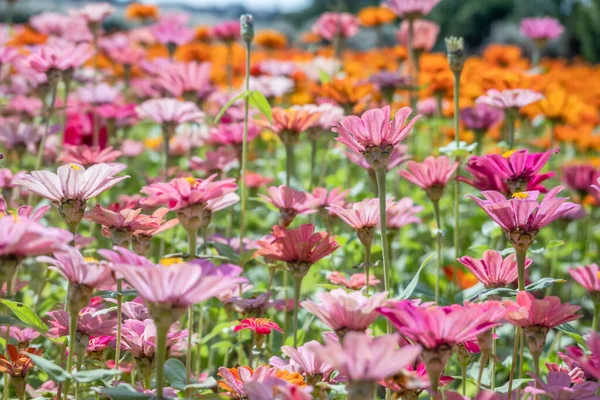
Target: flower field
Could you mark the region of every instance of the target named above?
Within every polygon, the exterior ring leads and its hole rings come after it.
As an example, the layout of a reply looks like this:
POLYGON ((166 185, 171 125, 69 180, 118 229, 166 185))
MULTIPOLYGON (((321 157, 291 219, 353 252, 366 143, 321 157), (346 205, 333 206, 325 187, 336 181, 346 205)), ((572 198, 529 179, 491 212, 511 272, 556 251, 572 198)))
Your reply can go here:
POLYGON ((273 29, 258 29, 251 14, 210 26, 193 26, 189 14, 164 12, 156 6, 133 2, 125 10, 126 25, 118 28, 106 23, 118 13, 109 3, 89 3, 63 13, 47 10, 19 23, 11 19, 21 2, 6 0, 0 34, 0 364, 3 399, 246 399, 250 400, 401 399, 600 399, 600 164, 600 68, 579 59, 545 58, 547 47, 564 35, 564 26, 552 17, 530 17, 520 21, 520 33, 535 49, 528 55, 518 46, 494 43, 472 52, 461 37, 439 37, 440 27, 427 18, 441 0, 387 0, 356 13, 325 11, 301 37, 291 38, 273 29), (351 48, 349 40, 364 29, 377 33, 377 45, 364 51, 351 48), (388 48, 381 35, 383 26, 397 26, 396 45, 388 48), (432 52, 436 43, 445 43, 445 52, 432 52))

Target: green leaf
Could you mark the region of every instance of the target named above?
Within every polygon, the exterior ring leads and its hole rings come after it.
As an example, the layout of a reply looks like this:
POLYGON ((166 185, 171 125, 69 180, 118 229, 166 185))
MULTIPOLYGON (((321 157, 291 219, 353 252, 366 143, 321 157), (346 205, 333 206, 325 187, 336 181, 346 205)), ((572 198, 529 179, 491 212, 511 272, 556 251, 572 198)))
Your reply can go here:
MULTIPOLYGON (((110 298, 116 298, 118 294, 118 292, 116 291, 108 290, 104 290, 102 291, 94 292, 93 297, 110 298)), ((136 297, 138 293, 134 290, 125 290, 120 293, 125 297, 129 297, 127 296, 136 297)))
POLYGON ((556 327, 556 329, 566 334, 574 340, 579 344, 586 347, 587 349, 587 344, 585 340, 581 334, 578 330, 568 323, 566 323, 556 327))
MULTIPOLYGON (((512 387, 513 391, 520 387, 521 386, 525 383, 532 381, 534 379, 528 378, 523 378, 521 379, 515 379, 514 378, 512 387)), ((495 390, 500 393, 506 393, 508 392, 508 388, 509 382, 507 382, 507 383, 501 386, 496 388, 495 390)))
POLYGON ((333 290, 342 288, 342 286, 331 284, 318 284, 315 286, 323 288, 327 290, 333 290))
POLYGON ((210 244, 216 249, 220 256, 226 257, 229 261, 230 262, 234 264, 239 265, 239 261, 240 259, 239 255, 232 247, 228 245, 223 243, 214 242, 210 244))
POLYGON ((546 249, 549 250, 561 247, 566 244, 566 241, 562 240, 552 240, 546 245, 546 249))
POLYGON ((43 357, 32 354, 27 355, 32 359, 34 363, 39 369, 43 371, 53 380, 59 382, 64 382, 71 378, 71 375, 65 370, 59 366, 48 360, 43 357))
POLYGON ((116 374, 117 375, 121 374, 121 371, 117 370, 109 369, 96 369, 92 370, 88 370, 80 371, 74 374, 72 379, 80 383, 90 383, 99 380, 104 380, 109 378, 113 378, 116 374))
POLYGON ((470 298, 469 301, 473 302, 476 301, 483 300, 487 298, 492 295, 496 296, 505 297, 511 297, 516 296, 517 291, 513 289, 507 288, 493 288, 491 289, 487 289, 480 292, 470 298))
POLYGON ((219 122, 219 121, 223 116, 227 110, 228 109, 237 101, 248 96, 251 92, 245 91, 236 96, 228 101, 221 109, 216 116, 214 120, 215 124, 219 122))
POLYGON ((328 83, 332 81, 331 76, 324 71, 325 70, 320 69, 319 72, 319 78, 322 84, 323 83, 328 83))
POLYGON ((408 299, 413 293, 419 281, 420 275, 425 266, 429 263, 434 256, 434 253, 432 253, 422 262, 419 268, 411 281, 404 290, 398 299, 408 299))
POLYGON ((211 388, 217 386, 217 381, 212 377, 208 377, 204 382, 200 383, 192 384, 188 385, 183 389, 206 389, 211 388))
POLYGON ((4 304, 6 306, 24 323, 28 326, 42 332, 47 332, 48 328, 37 314, 28 306, 22 303, 12 301, 4 299, 0 299, 0 303, 4 304))
POLYGON ((546 289, 547 288, 555 284, 556 283, 563 283, 567 281, 563 279, 558 279, 554 278, 544 277, 533 283, 525 287, 525 290, 529 292, 546 289))
POLYGON ((184 390, 186 382, 186 368, 183 363, 179 359, 172 358, 167 360, 164 366, 164 374, 166 379, 170 384, 174 388, 180 390, 184 390))
POLYGON ((101 393, 106 395, 116 400, 143 400, 150 399, 154 396, 150 394, 139 393, 135 388, 128 384, 121 384, 115 387, 108 387, 96 389, 101 393))
POLYGON ((259 110, 269 121, 272 124, 272 110, 270 105, 268 101, 264 95, 259 91, 255 90, 250 92, 249 97, 249 103, 259 110))

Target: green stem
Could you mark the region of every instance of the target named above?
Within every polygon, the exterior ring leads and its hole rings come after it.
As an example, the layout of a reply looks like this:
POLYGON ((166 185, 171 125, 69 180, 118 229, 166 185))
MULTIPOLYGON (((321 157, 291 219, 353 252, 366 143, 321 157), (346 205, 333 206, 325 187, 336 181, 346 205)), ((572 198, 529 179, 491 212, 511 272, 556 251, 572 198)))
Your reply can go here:
POLYGON ((204 304, 200 303, 198 313, 198 323, 197 330, 198 338, 196 348, 196 356, 197 358, 196 363, 196 367, 197 375, 200 376, 202 369, 202 357, 201 353, 202 349, 203 324, 204 323, 203 312, 203 305, 204 304))
POLYGON ((441 217, 440 215, 439 200, 433 200, 434 211, 434 215, 436 222, 437 231, 436 240, 437 253, 436 260, 436 266, 435 289, 435 303, 438 304, 439 303, 440 281, 440 276, 442 268, 442 237, 443 239, 442 232, 441 217))
POLYGON ((511 399, 512 397, 513 381, 515 373, 517 361, 519 346, 519 341, 521 329, 518 325, 515 328, 515 335, 514 342, 512 359, 511 364, 508 387, 508 398, 511 399))
MULTIPOLYGON (((384 289, 391 296, 390 290, 389 273, 390 267, 388 239, 387 234, 386 195, 386 168, 379 168, 375 170, 378 189, 378 193, 380 212, 380 221, 382 245, 383 266, 384 280, 384 289)), ((387 332, 391 333, 391 328, 388 320, 386 319, 387 332)))
POLYGON ((594 332, 598 331, 599 320, 600 314, 600 303, 598 300, 594 299, 593 306, 594 304, 593 318, 591 327, 594 332))
MULTIPOLYGON (((67 362, 66 369, 69 374, 72 373, 73 365, 73 358, 75 355, 75 348, 77 325, 79 314, 80 312, 71 310, 69 313, 70 317, 69 330, 69 348, 67 358, 67 362)), ((69 391, 70 381, 67 380, 65 384, 64 393, 65 399, 69 398, 68 397, 69 391)))
POLYGON ((312 190, 316 181, 316 162, 318 146, 317 145, 317 140, 312 140, 310 141, 311 147, 311 163, 310 178, 309 191, 312 192, 312 190))
MULTIPOLYGON (((494 339, 492 342, 491 367, 491 371, 490 382, 492 392, 495 388, 496 379, 496 352, 497 354, 496 342, 494 339)), ((492 335, 496 334, 495 333, 496 328, 492 328, 492 335)))
POLYGON ((118 370, 120 361, 121 341, 122 335, 122 305, 123 301, 122 290, 122 277, 117 280, 117 335, 116 339, 115 360, 115 369, 118 370))
MULTIPOLYGON (((455 216, 454 225, 454 236, 455 260, 461 256, 460 251, 460 234, 459 229, 460 217, 459 213, 460 197, 460 183, 459 179, 460 173, 460 164, 459 165, 456 175, 455 187, 454 218, 455 216)), ((454 72, 454 86, 453 90, 454 98, 454 114, 453 118, 456 150, 460 149, 460 126, 459 122, 460 108, 460 72, 454 72)), ((457 282, 457 270, 454 270, 453 275, 453 287, 458 293, 457 282)), ((456 160, 460 163, 461 159, 457 155, 456 160)))
POLYGON ((508 143, 509 149, 513 149, 514 148, 515 136, 515 121, 514 117, 509 117, 505 119, 507 125, 508 133, 508 143))
POLYGON ((50 104, 47 115, 45 117, 44 133, 39 144, 39 147, 35 165, 34 170, 39 170, 41 166, 46 142, 49 133, 50 123, 51 118, 54 112, 58 86, 58 82, 54 83, 51 89, 51 97, 50 104))
MULTIPOLYGON (((245 95, 244 102, 244 125, 242 145, 240 189, 241 191, 241 201, 240 222, 239 226, 240 230, 240 246, 239 251, 241 255, 243 251, 243 243, 245 226, 246 208, 247 193, 246 176, 248 144, 249 108, 249 97, 245 95)), ((250 71, 250 65, 251 43, 246 43, 246 67, 245 86, 245 90, 249 91, 250 71)))
POLYGON ((365 253, 364 260, 364 265, 366 277, 366 293, 368 296, 369 290, 370 273, 371 257, 371 247, 369 244, 368 246, 364 246, 365 253))
POLYGON ((520 249, 516 248, 516 255, 518 266, 518 290, 521 291, 525 290, 525 270, 527 250, 525 249, 520 249))
POLYGON ((293 178, 294 170, 294 146, 291 144, 285 144, 286 158, 286 186, 290 187, 292 176, 293 178))
POLYGON ((164 365, 166 360, 167 344, 167 335, 169 326, 160 325, 162 326, 157 326, 156 339, 156 398, 159 400, 163 400, 164 374, 164 365))
MULTIPOLYGON (((488 360, 488 354, 486 350, 486 353, 481 355, 480 364, 477 381, 476 392, 477 393, 479 393, 481 386, 481 381, 483 374, 484 369, 486 364, 488 360)), ((463 396, 465 393, 465 388, 463 388, 463 396)))
MULTIPOLYGON (((188 335, 187 340, 186 363, 186 385, 191 384, 190 377, 192 369, 192 347, 193 349, 192 340, 192 334, 194 327, 194 312, 193 305, 188 306, 188 335)), ((191 395, 188 389, 185 394, 187 398, 191 395)))
MULTIPOLYGON (((461 377, 462 383, 461 381, 462 392, 463 396, 466 395, 466 391, 467 375, 467 370, 465 365, 461 365, 461 377)), ((480 367, 480 370, 484 368, 480 367)), ((481 371, 480 374, 481 376, 481 371)))
MULTIPOLYGON (((187 232, 188 234, 188 259, 189 261, 193 260, 197 257, 196 253, 197 245, 197 231, 192 230, 187 232)), ((205 242, 203 245, 206 246, 205 242)))
POLYGON ((293 327, 293 341, 294 347, 297 347, 297 341, 298 319, 299 305, 301 293, 302 281, 305 275, 299 276, 294 276, 294 304, 293 327))
POLYGON ((167 126, 163 125, 162 129, 163 133, 164 149, 164 154, 163 177, 163 181, 166 182, 168 181, 169 173, 168 173, 170 161, 169 148, 170 130, 167 126))

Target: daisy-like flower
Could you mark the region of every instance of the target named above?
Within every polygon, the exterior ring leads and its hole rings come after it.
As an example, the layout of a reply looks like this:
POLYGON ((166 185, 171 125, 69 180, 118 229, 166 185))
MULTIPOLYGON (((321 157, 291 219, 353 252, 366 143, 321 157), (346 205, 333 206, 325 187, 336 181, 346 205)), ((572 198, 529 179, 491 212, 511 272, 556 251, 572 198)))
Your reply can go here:
POLYGON ((205 100, 215 89, 211 83, 210 76, 212 65, 209 63, 188 62, 190 63, 180 63, 172 64, 163 69, 159 70, 156 78, 159 85, 176 97, 182 97, 193 102, 205 100))
POLYGON ((29 124, 23 123, 15 119, 5 119, 0 127, 0 141, 6 149, 11 149, 21 156, 26 152, 24 151, 34 152, 43 135, 43 133, 40 127, 33 124, 29 124))
POLYGON ((282 142, 287 146, 291 146, 297 143, 299 139, 299 135, 303 132, 317 124, 321 116, 319 112, 304 109, 292 108, 286 109, 279 107, 275 107, 272 111, 272 124, 267 121, 257 121, 262 126, 271 130, 278 135, 282 142))
POLYGON ((15 184, 23 186, 34 193, 50 200, 57 206, 60 213, 70 228, 75 230, 83 217, 87 201, 114 186, 130 176, 114 176, 126 168, 125 164, 96 164, 87 169, 80 165, 71 163, 57 168, 57 174, 44 170, 34 171, 15 181, 15 184))
POLYGON ((88 24, 95 24, 100 23, 116 11, 116 9, 108 3, 104 2, 100 3, 94 3, 88 4, 80 8, 74 9, 70 9, 68 13, 72 16, 82 17, 88 24))
POLYGON ((567 165, 562 167, 562 175, 561 180, 572 190, 576 191, 582 197, 584 197, 590 193, 592 186, 600 176, 600 170, 593 165, 589 164, 576 164, 574 165, 567 165))
POLYGON ((485 104, 477 104, 474 106, 461 109, 460 114, 460 120, 464 123, 465 128, 477 132, 485 133, 491 128, 497 125, 502 121, 503 117, 502 111, 498 109, 485 104))
MULTIPOLYGON (((151 319, 137 320, 131 319, 127 319, 123 322, 122 329, 122 334, 121 349, 131 354, 136 360, 141 361, 139 365, 143 376, 151 375, 155 357, 157 327, 151 319)), ((175 323, 168 328, 167 337, 167 348, 170 348, 187 338, 188 334, 188 330, 181 330, 179 323, 175 323)))
MULTIPOLYGON (((78 344, 81 344, 83 348, 87 348, 89 338, 92 337, 111 335, 113 330, 117 324, 115 316, 105 312, 100 312, 96 309, 91 307, 86 307, 79 311, 77 320, 78 344)), ((53 311, 48 313, 50 328, 47 333, 49 337, 59 338, 69 335, 69 312, 61 310, 59 311, 53 311)))
POLYGON ((236 20, 222 22, 213 26, 210 32, 210 36, 215 39, 221 41, 226 42, 230 42, 240 39, 240 22, 236 20))
POLYGON ((588 265, 577 267, 569 268, 568 271, 572 278, 580 285, 585 289, 592 294, 600 293, 600 269, 596 263, 588 265))
MULTIPOLYGON (((9 326, 9 334, 10 338, 17 342, 19 348, 27 348, 30 342, 36 339, 40 336, 40 332, 32 328, 22 328, 14 326, 9 326)), ((6 337, 7 326, 0 326, 0 334, 4 337, 6 337)))
POLYGON ((397 15, 404 19, 417 19, 428 14, 441 0, 386 0, 381 4, 389 8, 397 15))
POLYGON ((560 298, 553 296, 549 296, 542 299, 537 299, 527 291, 519 291, 516 297, 516 301, 508 300, 504 301, 505 306, 514 308, 506 316, 506 320, 517 326, 524 328, 527 345, 534 357, 535 363, 539 358, 543 350, 548 331, 559 325, 575 320, 583 316, 577 313, 581 307, 567 303, 561 303, 560 298))
MULTIPOLYGON (((480 282, 484 284, 486 288, 492 288, 505 287, 510 285, 516 281, 518 277, 518 271, 516 255, 512 253, 503 259, 500 252, 492 250, 488 250, 484 252, 482 259, 475 259, 469 256, 465 256, 458 259, 477 279, 480 282)), ((532 264, 532 259, 526 259, 525 268, 528 268, 532 264)))
MULTIPOLYGON (((413 26, 413 30, 412 45, 417 54, 431 51, 437 40, 440 30, 439 25, 431 21, 420 19, 418 19, 412 22, 413 26)), ((400 28, 396 36, 399 43, 405 47, 408 47, 408 34, 410 21, 405 20, 400 24, 400 28)))
POLYGON ((342 142, 351 150, 362 155, 371 167, 375 169, 387 167, 392 152, 408 135, 414 124, 421 116, 416 116, 410 122, 406 123, 409 116, 413 110, 408 107, 403 107, 395 114, 394 119, 390 123, 390 106, 379 109, 367 110, 360 118, 356 116, 347 116, 334 126, 333 131, 340 135, 335 139, 342 142))
POLYGON ((336 289, 329 292, 319 293, 316 295, 320 302, 318 304, 308 300, 301 303, 302 307, 319 318, 323 323, 336 332, 339 337, 343 337, 347 332, 354 331, 359 331, 364 332, 375 320, 379 315, 376 309, 386 304, 387 292, 376 293, 370 297, 365 296, 359 292, 353 292, 347 293, 345 289, 336 289))
POLYGON ((568 212, 579 208, 580 206, 574 203, 568 202, 568 198, 560 198, 556 197, 563 187, 559 186, 549 191, 540 202, 538 202, 539 192, 535 191, 514 193, 512 199, 507 199, 501 192, 487 191, 482 192, 485 200, 470 196, 504 231, 515 248, 519 250, 527 250, 541 228, 549 224, 568 212))
POLYGON ((516 110, 541 100, 545 97, 543 95, 535 91, 527 89, 506 89, 502 91, 499 91, 495 89, 489 89, 486 94, 481 96, 476 99, 476 104, 484 104, 498 109, 509 110, 516 110))
POLYGON ((10 376, 12 385, 20 399, 24 398, 26 393, 26 379, 28 373, 34 365, 33 361, 27 354, 32 354, 38 356, 43 356, 43 349, 29 348, 22 350, 11 344, 7 344, 6 351, 9 358, 0 354, 0 372, 10 376))
POLYGON ((71 72, 78 68, 93 56, 93 49, 87 44, 74 45, 67 43, 60 46, 44 45, 38 51, 31 54, 27 60, 31 68, 37 72, 46 74, 50 81, 54 82, 63 71, 71 72))
POLYGON ((525 393, 533 394, 535 396, 542 396, 548 400, 581 399, 592 399, 597 398, 596 393, 600 386, 597 382, 588 381, 581 383, 572 384, 571 376, 566 372, 560 372, 550 371, 546 377, 547 382, 544 382, 541 377, 531 373, 528 374, 536 381, 531 383, 524 390, 525 393))
POLYGON ((359 19, 355 16, 349 13, 324 12, 312 26, 312 32, 320 37, 329 41, 333 41, 336 37, 347 38, 354 36, 359 32, 359 19))
MULTIPOLYGON (((243 140, 244 123, 238 122, 228 123, 230 124, 221 123, 216 127, 211 128, 209 142, 212 144, 216 144, 233 146, 240 151, 243 140)), ((253 123, 249 123, 247 137, 248 142, 254 140, 260 133, 258 126, 253 123)))
POLYGON ((336 205, 331 205, 325 209, 335 214, 347 224, 355 230, 362 244, 367 248, 371 246, 375 233, 375 228, 380 224, 379 203, 379 199, 365 199, 363 201, 351 204, 346 208, 336 205))
POLYGON ((188 122, 201 122, 204 118, 204 114, 194 103, 170 98, 162 98, 158 99, 148 100, 138 106, 136 110, 140 119, 145 119, 152 120, 157 123, 163 125, 167 125, 173 130, 177 125, 188 122))
POLYGON ((387 228, 390 230, 397 230, 409 224, 417 224, 421 223, 421 219, 416 215, 424 210, 423 206, 417 205, 414 202, 411 197, 405 197, 396 202, 390 201, 386 210, 387 218, 387 228))
MULTIPOLYGON (((353 274, 348 278, 339 271, 335 271, 328 275, 327 279, 333 284, 338 285, 342 285, 348 289, 355 290, 359 290, 367 286, 366 278, 366 274, 362 273, 353 274)), ((371 278, 368 285, 375 286, 381 282, 377 279, 371 278)))
POLYGON ((168 183, 155 183, 141 188, 141 192, 149 196, 141 200, 142 205, 153 207, 165 205, 171 210, 176 211, 179 221, 187 232, 196 231, 202 227, 208 226, 213 212, 220 210, 236 203, 240 199, 234 192, 238 188, 234 179, 216 180, 216 174, 206 179, 184 178, 177 178, 168 183))
POLYGON ((304 214, 311 214, 317 212, 317 206, 318 200, 308 193, 299 191, 287 186, 282 185, 278 187, 271 187, 267 188, 267 196, 260 194, 259 195, 264 201, 271 204, 280 210, 280 224, 285 227, 290 225, 297 215, 304 214))
POLYGON ((111 147, 107 147, 103 149, 97 146, 93 147, 84 145, 80 146, 65 145, 63 153, 59 156, 58 161, 77 164, 87 167, 95 164, 104 163, 112 163, 122 155, 121 151, 115 150, 111 147))
POLYGON ((564 28, 556 18, 546 17, 540 17, 538 18, 526 18, 520 21, 520 29, 522 34, 537 43, 542 44, 550 40, 558 38, 563 32, 564 28))
POLYGON ((346 198, 350 191, 348 190, 343 190, 339 187, 331 189, 330 191, 325 188, 317 187, 312 192, 313 197, 318 200, 317 207, 316 207, 319 212, 321 218, 325 223, 330 225, 333 221, 334 213, 327 210, 327 207, 335 205, 342 207, 346 205, 346 198))
POLYGON ((270 334, 273 330, 283 333, 282 329, 281 329, 277 323, 268 319, 264 318, 247 318, 242 320, 239 324, 234 327, 233 331, 237 332, 241 330, 250 330, 254 332, 258 335, 266 335, 270 334))
POLYGON ((187 22, 187 17, 181 18, 178 14, 174 15, 163 17, 155 24, 150 27, 150 30, 155 39, 160 43, 166 45, 171 55, 172 55, 177 46, 183 45, 193 40, 195 34, 194 30, 184 26, 187 22))
POLYGON ((408 161, 407 166, 407 170, 401 170, 397 173, 402 177, 425 190, 429 198, 435 202, 439 200, 443 194, 444 189, 458 168, 459 162, 451 162, 449 158, 445 156, 441 156, 437 157, 429 156, 421 163, 412 161, 408 161))
MULTIPOLYGON (((343 376, 348 380, 348 391, 351 398, 369 399, 373 397, 376 383, 399 373, 413 362, 421 351, 421 346, 415 345, 410 345, 402 347, 398 346, 398 335, 388 335, 371 338, 362 332, 350 332, 345 335, 343 343, 326 337, 325 341, 326 345, 315 352, 318 359, 331 365, 343 376)), ((310 349, 313 345, 308 345, 310 349)))
POLYGON ((230 368, 220 367, 218 375, 224 380, 218 382, 219 388, 227 392, 231 397, 241 399, 248 398, 249 394, 247 390, 247 385, 263 383, 273 378, 278 378, 290 384, 298 385, 302 387, 306 385, 302 376, 298 373, 265 366, 260 366, 254 370, 246 366, 242 366, 237 368, 230 368))
POLYGON ((313 340, 306 343, 302 346, 296 348, 289 346, 281 346, 282 353, 288 356, 289 360, 285 361, 279 357, 274 356, 269 359, 269 363, 273 366, 282 370, 299 373, 303 375, 309 383, 324 381, 328 381, 330 376, 334 371, 333 365, 323 362, 318 359, 317 354, 321 351, 323 346, 318 342, 313 340))

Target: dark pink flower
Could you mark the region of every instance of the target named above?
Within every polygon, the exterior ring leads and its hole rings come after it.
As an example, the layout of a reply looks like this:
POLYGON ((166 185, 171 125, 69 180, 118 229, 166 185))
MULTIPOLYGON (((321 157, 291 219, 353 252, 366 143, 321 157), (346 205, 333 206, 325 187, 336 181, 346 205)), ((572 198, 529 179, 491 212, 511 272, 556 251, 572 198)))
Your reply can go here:
POLYGON ((270 334, 274 330, 283 333, 283 332, 277 323, 265 318, 247 318, 242 320, 239 324, 234 327, 233 331, 237 332, 241 330, 250 330, 254 332, 259 335, 266 335, 270 334))
POLYGON ((322 38, 331 41, 338 36, 344 38, 352 37, 358 33, 360 23, 357 17, 349 13, 344 13, 324 12, 313 25, 312 32, 322 38))
MULTIPOLYGON (((483 259, 476 259, 469 256, 465 256, 458 259, 476 278, 488 288, 504 287, 508 286, 516 281, 518 277, 516 254, 512 253, 503 259, 500 252, 491 250, 484 251, 483 259)), ((525 269, 532 264, 532 259, 526 259, 525 269)))

